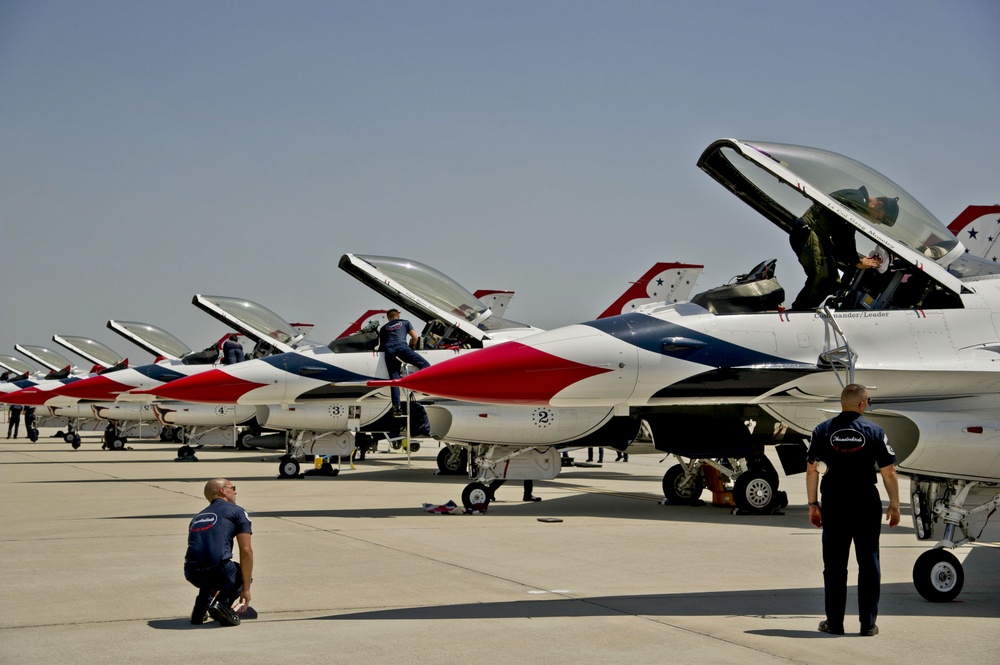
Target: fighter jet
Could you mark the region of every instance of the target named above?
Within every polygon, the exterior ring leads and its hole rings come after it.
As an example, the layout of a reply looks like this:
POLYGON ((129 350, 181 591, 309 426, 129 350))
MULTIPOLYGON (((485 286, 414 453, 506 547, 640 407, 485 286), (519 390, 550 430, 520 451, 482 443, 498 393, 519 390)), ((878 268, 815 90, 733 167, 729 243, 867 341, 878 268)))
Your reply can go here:
MULTIPOLYGON (((787 473, 804 470, 805 436, 833 410, 842 387, 851 381, 867 385, 875 401, 869 416, 884 426, 897 453, 899 470, 912 477, 914 522, 920 539, 943 535, 936 548, 919 557, 913 572, 919 593, 932 600, 949 600, 959 593, 965 576, 957 559, 946 550, 971 541, 967 516, 1000 506, 994 487, 1000 480, 1000 341, 995 317, 1000 308, 1000 264, 967 253, 962 243, 912 196, 879 172, 844 156, 813 148, 724 138, 707 147, 697 165, 784 232, 793 232, 800 217, 815 205, 855 229, 861 251, 882 257, 881 266, 843 275, 836 292, 815 310, 787 311, 775 278, 749 280, 752 289, 724 288, 700 294, 687 303, 644 306, 631 313, 554 330, 454 358, 394 382, 398 386, 434 395, 486 403, 564 406, 606 406, 648 422, 658 449, 699 458, 749 457, 751 476, 738 487, 750 501, 769 502, 776 488, 777 474, 752 464, 764 444, 798 439, 778 449, 787 473), (975 506, 974 489, 994 496, 975 506), (875 199, 891 216, 872 213, 875 199)), ((680 491, 698 482, 700 467, 693 463, 668 480, 680 491)))
MULTIPOLYGON (((329 345, 226 367, 151 390, 154 395, 192 401, 227 399, 243 404, 260 404, 258 418, 270 426, 297 430, 296 443, 278 468, 282 475, 298 474, 298 460, 308 455, 346 456, 367 432, 395 429, 388 400, 363 385, 368 378, 388 376, 383 355, 373 351, 378 340, 375 329, 362 336, 347 336, 329 345)), ((426 406, 430 435, 451 444, 439 453, 438 464, 442 472, 465 470, 466 449, 474 448, 477 469, 482 476, 462 494, 468 505, 487 503, 484 482, 497 478, 519 479, 523 473, 541 473, 554 478, 561 464, 555 445, 602 445, 624 447, 634 438, 640 424, 632 419, 616 420, 608 408, 578 409, 563 414, 547 408, 469 409, 469 405, 439 403, 426 406), (525 453, 531 449, 544 459, 541 463, 525 453)), ((538 331, 534 328, 497 317, 479 299, 439 271, 410 259, 347 255, 342 256, 340 267, 396 304, 427 322, 421 336, 422 355, 432 363, 488 345, 538 331)), ((686 297, 702 266, 660 263, 649 270, 612 306, 619 312, 646 302, 686 297)))

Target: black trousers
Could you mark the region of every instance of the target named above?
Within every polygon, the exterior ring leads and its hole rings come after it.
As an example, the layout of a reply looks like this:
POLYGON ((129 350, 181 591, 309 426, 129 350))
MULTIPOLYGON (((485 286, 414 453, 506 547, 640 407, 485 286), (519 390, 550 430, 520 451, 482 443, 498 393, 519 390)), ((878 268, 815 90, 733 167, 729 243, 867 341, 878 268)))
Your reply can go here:
POLYGON ((865 496, 847 501, 823 497, 821 509, 823 522, 822 545, 824 568, 825 607, 827 620, 832 628, 843 628, 846 608, 848 565, 851 544, 854 543, 855 555, 858 566, 858 615, 862 631, 876 624, 880 594, 880 575, 879 540, 881 527, 882 505, 876 489, 873 485, 869 491, 864 492, 865 496))
POLYGON ((185 565, 185 577, 191 584, 199 589, 199 593, 197 602, 207 608, 212 596, 218 591, 218 602, 228 607, 238 598, 243 585, 240 565, 231 560, 211 568, 205 569, 197 569, 185 565))

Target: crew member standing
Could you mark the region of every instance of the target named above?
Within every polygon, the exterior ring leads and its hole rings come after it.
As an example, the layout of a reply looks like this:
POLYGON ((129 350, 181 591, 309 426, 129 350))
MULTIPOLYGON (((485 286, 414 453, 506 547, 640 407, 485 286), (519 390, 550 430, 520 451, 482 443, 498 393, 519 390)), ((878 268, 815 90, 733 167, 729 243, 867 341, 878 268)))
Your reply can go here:
MULTIPOLYGON (((379 331, 379 348, 384 353, 387 369, 391 379, 400 379, 403 361, 421 369, 428 367, 429 363, 409 346, 411 341, 414 345, 418 342, 418 337, 409 321, 400 318, 400 312, 396 309, 389 309, 386 314, 388 321, 379 331)), ((394 416, 401 416, 400 403, 400 393, 398 388, 391 387, 391 397, 394 416)))
POLYGON ((876 624, 880 591, 879 537, 882 505, 876 484, 876 468, 890 500, 885 515, 891 529, 900 522, 900 505, 894 453, 882 428, 863 417, 870 400, 866 387, 851 383, 843 389, 841 396, 842 413, 814 428, 807 458, 808 463, 806 478, 810 523, 823 530, 822 539, 826 619, 819 624, 820 632, 843 635, 847 588, 847 565, 852 541, 858 566, 858 597, 860 632, 861 636, 875 636, 879 631, 876 624), (826 470, 820 485, 821 463, 826 470), (822 504, 818 499, 818 490, 822 492, 822 504))
POLYGON ((7 439, 10 439, 13 430, 13 438, 17 439, 23 409, 22 405, 16 404, 10 404, 8 412, 8 424, 7 439))
POLYGON ((193 518, 189 526, 188 545, 185 557, 184 570, 185 578, 199 590, 191 616, 191 624, 203 624, 206 620, 206 612, 223 625, 239 625, 241 613, 246 618, 256 618, 256 612, 249 606, 253 567, 253 554, 251 544, 251 522, 246 511, 235 503, 236 486, 226 479, 218 478, 206 482, 204 494, 210 505, 193 518), (234 537, 241 555, 238 563, 232 561, 234 537), (239 613, 231 608, 237 597, 241 603, 239 613))

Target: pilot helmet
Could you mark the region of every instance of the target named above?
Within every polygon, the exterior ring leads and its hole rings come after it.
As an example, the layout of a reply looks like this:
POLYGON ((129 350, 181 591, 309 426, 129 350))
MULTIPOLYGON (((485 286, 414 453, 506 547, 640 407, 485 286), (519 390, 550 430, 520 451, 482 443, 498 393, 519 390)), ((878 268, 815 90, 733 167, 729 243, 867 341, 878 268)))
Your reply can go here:
POLYGON ((899 211, 898 197, 883 197, 885 196, 876 198, 882 202, 882 218, 881 223, 887 226, 891 226, 896 223, 899 211))
POLYGON ((868 192, 866 187, 862 186, 856 190, 851 188, 838 190, 832 193, 831 197, 844 204, 857 210, 866 210, 868 201, 868 192))

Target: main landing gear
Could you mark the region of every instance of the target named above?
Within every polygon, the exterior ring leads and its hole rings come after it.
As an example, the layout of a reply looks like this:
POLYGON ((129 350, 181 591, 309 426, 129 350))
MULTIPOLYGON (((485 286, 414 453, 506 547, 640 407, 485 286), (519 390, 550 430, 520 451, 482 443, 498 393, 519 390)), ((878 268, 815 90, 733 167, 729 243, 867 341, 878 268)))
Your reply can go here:
POLYGON ((472 459, 469 477, 474 480, 465 487, 462 493, 462 502, 467 510, 483 510, 489 505, 492 495, 488 487, 492 481, 500 479, 517 480, 540 480, 556 478, 561 468, 560 452, 554 447, 530 448, 519 446, 481 445, 470 448, 472 459))
POLYGON ((919 477, 914 477, 911 482, 912 494, 912 514, 917 537, 922 540, 934 539, 935 526, 944 525, 943 535, 935 547, 919 556, 913 567, 913 582, 919 594, 927 600, 933 602, 949 602, 959 595, 964 585, 964 571, 958 559, 948 550, 975 541, 968 531, 968 516, 986 511, 993 511, 1000 506, 1000 493, 993 496, 991 500, 970 509, 964 507, 974 489, 996 485, 960 480, 942 480, 919 477), (957 531, 961 531, 963 538, 956 540, 957 531))
POLYGON ((692 459, 688 461, 675 455, 679 463, 669 468, 663 478, 663 493, 669 503, 688 505, 697 502, 706 486, 705 470, 712 468, 725 483, 731 483, 733 500, 739 510, 752 514, 769 514, 787 505, 787 497, 784 492, 778 490, 779 482, 778 473, 768 458, 763 455, 756 455, 745 460, 732 458, 718 459, 692 459))

